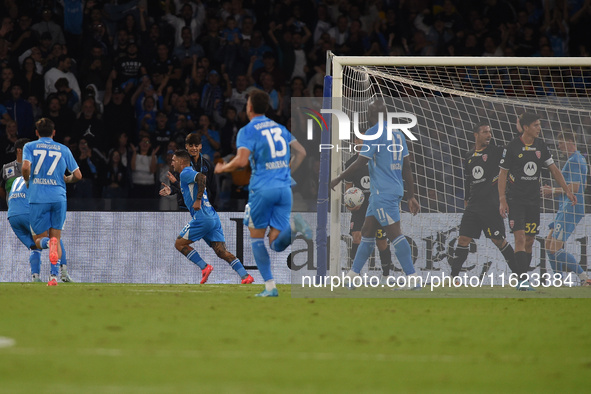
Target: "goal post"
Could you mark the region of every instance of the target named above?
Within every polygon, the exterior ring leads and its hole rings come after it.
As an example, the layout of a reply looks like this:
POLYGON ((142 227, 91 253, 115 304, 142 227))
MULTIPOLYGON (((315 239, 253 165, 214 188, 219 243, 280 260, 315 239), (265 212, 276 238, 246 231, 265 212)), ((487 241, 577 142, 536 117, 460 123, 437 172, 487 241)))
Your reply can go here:
MULTIPOLYGON (((585 154, 591 153, 591 107, 589 99, 591 95, 591 58, 548 58, 478 57, 361 57, 339 56, 328 53, 327 74, 332 77, 331 108, 349 115, 367 108, 367 103, 378 97, 387 99, 388 112, 415 114, 419 123, 413 130, 419 141, 407 141, 412 160, 417 194, 424 211, 417 220, 403 213, 402 224, 404 235, 409 228, 419 241, 413 247, 428 249, 419 253, 419 270, 444 269, 449 243, 456 237, 463 206, 463 159, 473 143, 472 127, 479 121, 490 121, 495 144, 504 146, 517 135, 516 116, 525 111, 538 113, 542 118, 543 138, 549 147, 560 169, 567 158, 558 150, 557 137, 560 131, 571 130, 576 133, 579 150, 585 154)), ((340 275, 347 265, 347 244, 343 240, 346 236, 349 215, 343 207, 341 199, 344 190, 342 185, 330 191, 330 208, 329 275, 340 275)), ((342 172, 345 162, 356 153, 348 144, 352 145, 354 124, 348 141, 339 140, 339 121, 332 115, 331 129, 330 174, 328 182, 342 172)), ((543 199, 543 226, 556 211, 559 204, 551 198, 543 199)), ((479 264, 492 263, 500 258, 496 250, 486 249, 478 253, 479 264)), ((575 237, 581 238, 580 234, 591 234, 591 222, 587 216, 579 225, 575 237)), ((582 246, 575 252, 586 265, 586 252, 582 246)), ((359 131, 368 128, 362 113, 358 120, 359 131)), ((545 226, 537 237, 545 237, 549 231, 545 226)), ((573 239, 569 239, 572 248, 578 247, 573 239)), ((544 179, 545 184, 553 182, 550 178, 544 179)), ((540 246, 538 258, 544 254, 540 246)), ((505 224, 509 242, 509 227, 505 224)), ((585 209, 589 211, 588 200, 585 209)))

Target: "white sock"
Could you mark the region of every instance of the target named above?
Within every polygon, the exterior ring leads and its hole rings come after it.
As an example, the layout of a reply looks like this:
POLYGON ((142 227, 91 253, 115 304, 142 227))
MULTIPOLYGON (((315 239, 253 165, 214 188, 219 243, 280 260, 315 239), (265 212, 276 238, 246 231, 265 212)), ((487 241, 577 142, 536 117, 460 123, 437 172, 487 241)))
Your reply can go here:
POLYGON ((583 273, 578 274, 579 278, 584 282, 588 280, 589 279, 587 273, 585 272, 581 272, 583 273))
POLYGON ((276 288, 275 282, 274 279, 272 279, 265 282, 265 287, 267 291, 271 291, 276 288))

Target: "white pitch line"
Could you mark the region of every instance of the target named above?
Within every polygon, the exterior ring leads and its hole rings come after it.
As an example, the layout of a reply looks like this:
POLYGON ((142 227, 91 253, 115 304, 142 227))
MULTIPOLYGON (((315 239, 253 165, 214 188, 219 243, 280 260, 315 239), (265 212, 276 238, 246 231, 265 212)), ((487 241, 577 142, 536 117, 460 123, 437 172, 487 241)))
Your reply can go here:
POLYGON ((14 339, 6 337, 0 337, 0 348, 5 348, 14 346, 16 343, 16 341, 14 339))

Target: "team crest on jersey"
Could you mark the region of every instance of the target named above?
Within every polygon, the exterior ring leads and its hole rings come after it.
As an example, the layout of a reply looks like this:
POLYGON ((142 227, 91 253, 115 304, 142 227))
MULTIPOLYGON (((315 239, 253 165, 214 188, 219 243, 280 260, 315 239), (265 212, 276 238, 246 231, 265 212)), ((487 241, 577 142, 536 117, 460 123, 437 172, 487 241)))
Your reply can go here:
POLYGON ((513 228, 514 226, 514 220, 510 220, 509 222, 510 228, 513 228))
POLYGON ((14 167, 9 167, 5 169, 6 178, 10 178, 14 176, 15 176, 15 172, 14 167))
POLYGON ((540 159, 541 157, 541 153, 538 149, 535 153, 537 158, 540 159))
POLYGON ((486 154, 482 155, 482 158, 484 162, 486 162, 488 157, 488 156, 489 155, 486 154))

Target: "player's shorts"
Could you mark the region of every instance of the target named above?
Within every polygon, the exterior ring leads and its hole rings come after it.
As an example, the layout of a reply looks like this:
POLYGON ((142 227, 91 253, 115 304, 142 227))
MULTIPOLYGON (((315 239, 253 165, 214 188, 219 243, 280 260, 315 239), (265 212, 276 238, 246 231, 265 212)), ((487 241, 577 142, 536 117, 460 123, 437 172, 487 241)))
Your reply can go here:
POLYGON ((392 195, 384 195, 370 194, 369 203, 366 216, 374 216, 383 228, 384 227, 396 223, 400 221, 400 205, 401 197, 392 195))
POLYGON ((36 246, 32 236, 30 226, 29 215, 25 214, 21 215, 11 216, 8 220, 15 234, 18 238, 26 247, 30 249, 36 246))
POLYGON ((223 232, 219 216, 216 216, 209 219, 200 218, 199 220, 192 219, 180 232, 179 237, 194 242, 203 239, 207 244, 211 246, 211 242, 225 242, 225 238, 223 232))
POLYGON ((574 232, 577 225, 582 219, 585 216, 581 214, 568 213, 570 212, 559 211, 556 216, 554 221, 547 226, 555 231, 552 232, 552 237, 565 243, 570 236, 574 232))
POLYGON ((465 236, 474 239, 480 238, 481 233, 484 232, 485 237, 493 239, 505 239, 505 229, 503 219, 498 210, 495 206, 494 209, 491 209, 479 211, 466 210, 463 215, 461 220, 459 232, 460 236, 465 236))
POLYGON ((66 218, 67 204, 64 200, 63 202, 43 203, 30 203, 30 225, 33 236, 47 231, 51 228, 58 230, 63 230, 64 225, 66 218))
POLYGON ((540 215, 540 208, 539 204, 528 204, 514 201, 510 199, 508 202, 509 212, 508 216, 509 222, 509 226, 512 232, 524 230, 526 235, 535 235, 539 233, 540 215))
POLYGON ((270 226, 279 230, 282 230, 290 226, 290 218, 292 207, 292 192, 291 187, 282 187, 263 190, 249 191, 249 201, 245 209, 244 224, 250 228, 255 229, 265 229, 270 226))

